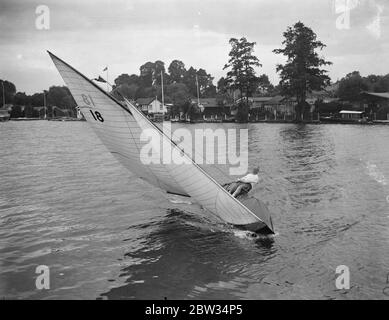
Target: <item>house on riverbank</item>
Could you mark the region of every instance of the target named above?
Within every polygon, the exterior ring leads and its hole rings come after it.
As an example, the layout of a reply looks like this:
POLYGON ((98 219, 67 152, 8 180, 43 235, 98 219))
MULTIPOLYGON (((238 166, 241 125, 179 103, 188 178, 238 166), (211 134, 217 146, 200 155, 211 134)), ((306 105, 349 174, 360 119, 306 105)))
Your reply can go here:
POLYGON ((140 98, 136 100, 136 104, 137 108, 141 111, 152 120, 155 121, 162 121, 164 118, 168 110, 166 104, 162 104, 156 97, 154 98, 140 98))
POLYGON ((167 107, 160 102, 157 98, 140 98, 136 100, 136 104, 137 108, 146 114, 151 114, 160 113, 165 114, 167 111, 167 107))
MULTIPOLYGON (((219 103, 218 102, 216 98, 200 98, 199 101, 199 108, 202 113, 204 120, 211 120, 224 119, 230 115, 231 111, 231 110, 230 106, 225 104, 219 103)), ((191 103, 197 105, 198 103, 197 99, 192 99, 191 103)))
POLYGON ((250 107, 249 112, 249 121, 272 120, 293 120, 295 116, 295 110, 296 100, 293 98, 289 98, 279 95, 272 97, 257 97, 249 98, 250 107))
POLYGON ((358 120, 362 119, 362 117, 364 113, 363 111, 345 110, 341 110, 339 113, 340 116, 342 120, 358 121, 358 120))
POLYGON ((389 121, 389 92, 377 93, 373 92, 363 91, 361 95, 363 99, 362 104, 363 102, 363 107, 366 112, 372 120, 389 121))

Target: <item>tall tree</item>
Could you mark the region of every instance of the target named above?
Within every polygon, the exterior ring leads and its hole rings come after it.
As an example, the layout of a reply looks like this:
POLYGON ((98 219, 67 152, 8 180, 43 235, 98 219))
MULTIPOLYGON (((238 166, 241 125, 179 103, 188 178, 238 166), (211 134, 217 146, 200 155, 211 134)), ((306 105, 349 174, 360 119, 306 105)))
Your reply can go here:
POLYGON ((287 31, 282 34, 286 38, 282 43, 284 48, 272 50, 277 54, 284 54, 287 58, 287 62, 283 65, 279 64, 276 69, 280 74, 281 79, 280 83, 281 89, 281 93, 288 96, 295 96, 297 100, 296 111, 296 120, 300 121, 306 105, 306 95, 314 90, 320 90, 331 83, 327 70, 321 69, 322 66, 331 65, 332 63, 319 56, 316 50, 318 49, 322 50, 325 46, 321 41, 317 40, 317 35, 310 28, 305 26, 302 22, 298 22, 292 27, 288 27, 287 31))
POLYGON ((239 89, 242 98, 245 93, 246 99, 246 105, 248 102, 248 98, 255 89, 258 79, 255 72, 254 67, 261 67, 261 65, 258 58, 253 55, 254 47, 256 43, 247 41, 245 37, 239 39, 231 38, 229 42, 232 47, 229 53, 229 60, 222 70, 229 69, 231 70, 227 72, 226 81, 232 89, 239 89))

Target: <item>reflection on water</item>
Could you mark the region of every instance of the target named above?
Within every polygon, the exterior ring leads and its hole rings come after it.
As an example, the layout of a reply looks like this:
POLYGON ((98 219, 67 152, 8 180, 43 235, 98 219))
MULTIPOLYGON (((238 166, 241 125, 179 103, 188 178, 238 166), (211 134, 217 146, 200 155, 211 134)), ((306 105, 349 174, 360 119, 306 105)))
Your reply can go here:
MULTIPOLYGON (((264 124, 249 124, 249 164, 261 166, 261 181, 252 192, 266 203, 272 213, 277 236, 253 238, 250 234, 226 226, 189 201, 180 201, 137 179, 118 164, 99 142, 86 123, 32 121, 27 123, 8 122, 0 125, 1 134, 0 147, 0 296, 5 298, 68 299, 92 298, 103 299, 196 299, 270 299, 314 298, 319 299, 370 299, 385 298, 383 291, 389 266, 389 205, 385 198, 389 195, 388 179, 389 175, 389 128, 385 126, 264 124), (335 269, 340 264, 349 266, 352 280, 350 291, 341 292, 335 288, 335 269), (35 287, 35 268, 39 265, 50 266, 50 290, 38 291, 35 287)), ((240 128, 240 124, 215 124, 214 128, 240 128)), ((227 167, 219 166, 218 173, 225 178, 228 174, 227 167)), ((197 125, 185 126, 193 130, 197 125)))

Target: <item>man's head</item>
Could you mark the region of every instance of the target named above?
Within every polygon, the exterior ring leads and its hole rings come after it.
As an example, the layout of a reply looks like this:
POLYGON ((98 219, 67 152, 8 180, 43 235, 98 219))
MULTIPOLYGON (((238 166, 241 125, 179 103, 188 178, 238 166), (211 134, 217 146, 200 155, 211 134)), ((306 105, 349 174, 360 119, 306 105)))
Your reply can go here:
POLYGON ((254 174, 258 174, 259 172, 259 167, 255 167, 254 169, 253 167, 252 173, 254 174))

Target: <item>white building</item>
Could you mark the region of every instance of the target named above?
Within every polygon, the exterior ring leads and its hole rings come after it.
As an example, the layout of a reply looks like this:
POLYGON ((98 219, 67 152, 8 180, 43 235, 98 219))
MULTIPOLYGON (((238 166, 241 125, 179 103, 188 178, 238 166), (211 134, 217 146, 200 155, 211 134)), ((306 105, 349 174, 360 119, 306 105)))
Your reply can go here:
POLYGON ((358 120, 362 118, 362 115, 365 113, 362 111, 344 110, 343 110, 338 113, 340 114, 342 119, 347 120, 358 120))
POLYGON ((156 98, 138 98, 136 102, 139 109, 143 112, 149 114, 153 114, 158 113, 165 114, 167 113, 167 109, 166 105, 164 105, 156 98))

